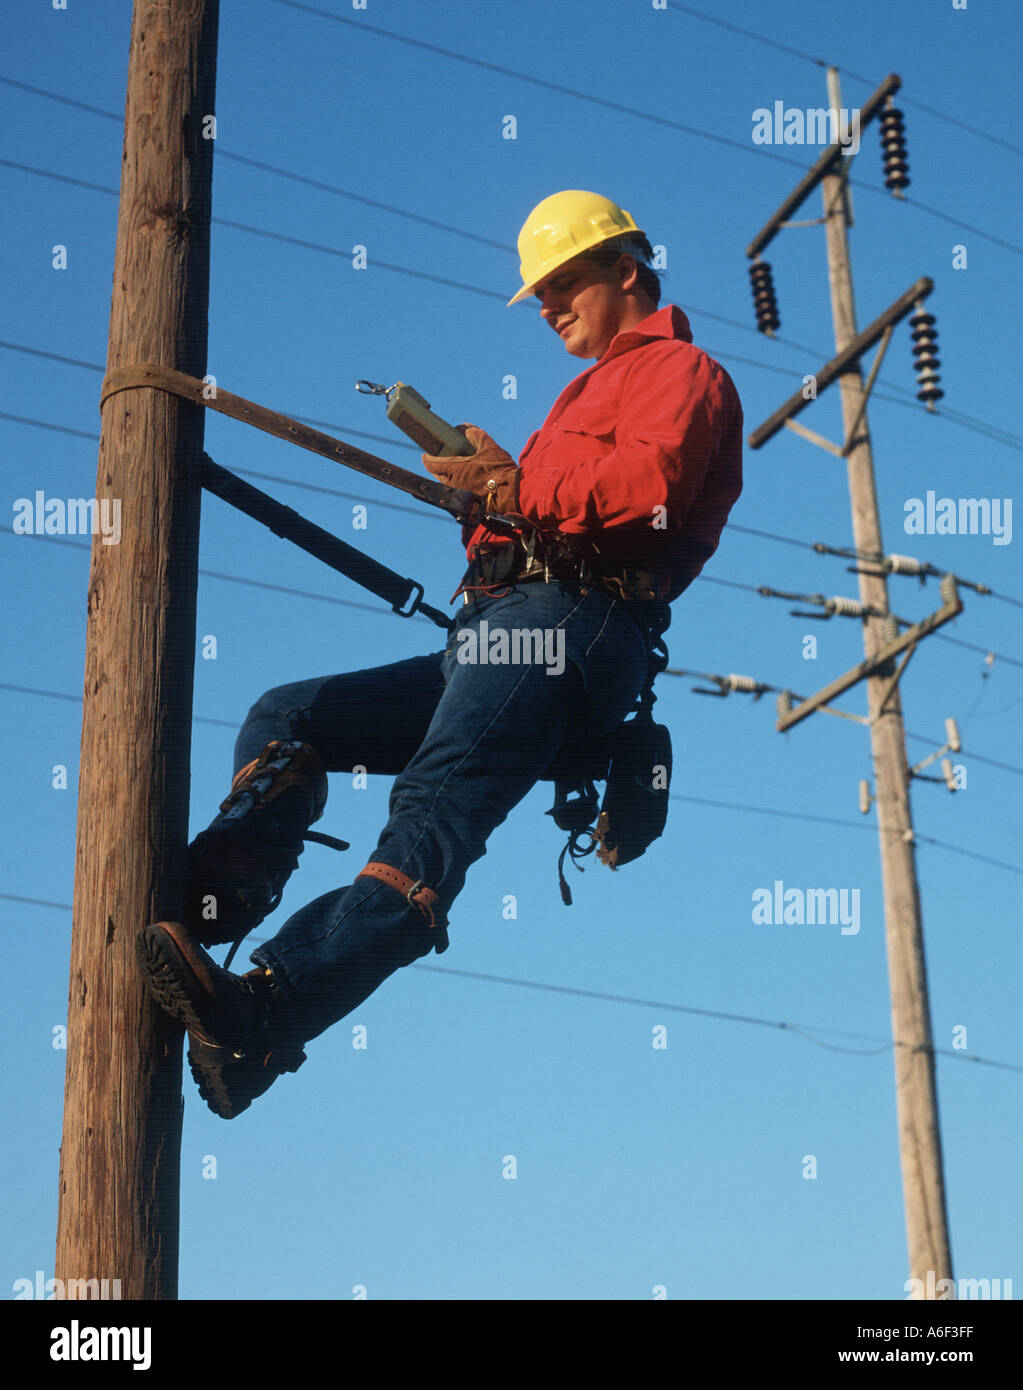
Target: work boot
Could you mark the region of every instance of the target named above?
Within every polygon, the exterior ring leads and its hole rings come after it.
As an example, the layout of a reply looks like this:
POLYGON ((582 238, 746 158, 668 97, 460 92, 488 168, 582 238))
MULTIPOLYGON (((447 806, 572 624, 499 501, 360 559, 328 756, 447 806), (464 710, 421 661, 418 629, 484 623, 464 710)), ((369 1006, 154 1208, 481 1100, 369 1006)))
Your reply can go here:
POLYGON ((318 754, 311 745, 299 742, 272 741, 255 760, 236 773, 229 796, 221 803, 219 816, 189 845, 186 920, 196 939, 205 946, 234 942, 228 964, 241 940, 279 906, 285 885, 308 838, 344 850, 348 843, 307 830, 322 815, 327 795, 327 780, 318 754))
POLYGON ((150 995, 160 1007, 186 1027, 189 1037, 188 1062, 202 1098, 216 1115, 230 1120, 246 1110, 285 1071, 296 1071, 307 1056, 289 1035, 272 972, 260 968, 240 977, 216 965, 185 926, 168 921, 145 926, 136 939, 136 958, 150 995))

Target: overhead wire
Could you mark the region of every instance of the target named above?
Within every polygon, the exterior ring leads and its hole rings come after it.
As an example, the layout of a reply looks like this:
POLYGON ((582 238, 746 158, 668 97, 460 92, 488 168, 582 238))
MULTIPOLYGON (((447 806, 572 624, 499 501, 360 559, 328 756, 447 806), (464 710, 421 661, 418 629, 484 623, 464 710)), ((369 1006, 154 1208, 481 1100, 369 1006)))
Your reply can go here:
MULTIPOLYGON (((295 0, 270 0, 270 2, 322 18, 464 63, 628 115, 753 155, 792 165, 805 174, 806 168, 802 163, 757 145, 732 140, 717 133, 675 121, 530 74, 370 24, 344 16, 295 0)), ((907 204, 966 230, 1023 257, 1023 248, 919 202, 914 198, 903 198, 907 204)), ((887 189, 850 179, 848 183, 855 187, 887 198, 891 196, 887 189)))
MULTIPOLYGON (((548 88, 582 100, 595 101, 599 104, 633 115, 710 139, 741 149, 745 154, 750 152, 747 146, 720 137, 711 132, 703 131, 644 112, 599 98, 594 98, 589 94, 509 69, 479 59, 418 40, 414 40, 403 35, 399 35, 372 25, 331 14, 312 6, 295 3, 295 0, 275 0, 276 3, 287 5, 291 8, 301 10, 362 29, 367 29, 383 36, 443 54, 454 59, 484 68, 503 72, 510 76, 548 88)), ((354 199, 396 214, 433 225, 441 229, 461 235, 465 235, 464 229, 457 228, 407 211, 375 200, 371 200, 319 180, 314 180, 279 167, 270 165, 266 162, 253 160, 245 156, 231 156, 229 152, 219 150, 217 156, 234 158, 239 162, 263 169, 321 189, 354 199)), ((330 254, 347 256, 348 252, 342 253, 333 248, 276 233, 271 233, 263 229, 225 219, 213 219, 225 225, 261 236, 269 236, 277 240, 330 254)), ((450 287, 462 289, 496 299, 503 299, 503 295, 479 287, 417 271, 412 268, 393 265, 381 262, 373 262, 382 268, 434 281, 450 287)), ((35 168, 9 160, 4 160, 0 162, 14 168, 89 189, 117 196, 119 191, 101 185, 35 168)), ((38 88, 6 78, 0 78, 9 85, 16 86, 88 111, 109 119, 120 121, 120 117, 113 113, 38 88)), ((686 10, 712 22, 721 23, 722 27, 731 28, 764 42, 771 42, 775 46, 820 64, 821 60, 814 59, 808 55, 753 34, 749 31, 740 30, 737 26, 730 25, 694 11, 690 7, 675 5, 674 8, 686 10)), ((88 438, 96 438, 84 431, 72 430, 68 428, 30 420, 26 417, 15 416, 4 413, 4 418, 14 419, 24 423, 43 424, 58 431, 88 438)), ((37 355, 49 357, 76 365, 89 367, 98 370, 95 364, 90 364, 56 354, 42 353, 37 350, 15 348, 15 350, 35 351, 37 355)), ((757 593, 756 587, 712 576, 701 576, 706 580, 757 593)), ((1021 253, 1021 249, 979 229, 971 227, 970 230, 987 237, 1008 249, 1021 253)), ((262 587, 272 588, 305 597, 325 599, 327 596, 275 586, 263 585, 262 587)), ((213 577, 240 582, 258 583, 258 581, 250 581, 238 576, 227 575, 216 572, 207 572, 213 577)), ((372 612, 387 611, 336 599, 328 599, 327 601, 345 604, 345 606, 362 608, 372 612)), ((961 226, 967 225, 935 209, 923 208, 934 215, 961 226)), ((472 239, 503 250, 503 244, 494 240, 473 235, 472 239)), ((771 151, 755 151, 770 155, 784 162, 801 167, 797 161, 774 155, 771 151)), ((758 367, 772 369, 771 365, 758 362, 752 359, 736 359, 758 367)), ((998 431, 999 427, 993 426, 988 422, 972 420, 972 424, 985 426, 993 431, 998 431)), ((972 650, 986 652, 986 650, 964 642, 956 643, 972 650)), ((712 314, 708 311, 701 311, 694 308, 694 312, 704 312, 709 317, 715 317, 735 324, 734 320, 724 320, 722 316, 712 314)), ((996 595, 1006 601, 1022 606, 1018 601, 1003 595, 996 595)), ((803 544, 790 538, 771 538, 782 539, 791 544, 803 544)), ((381 438, 381 436, 369 435, 364 432, 354 432, 369 438, 381 438)), ((737 527, 734 529, 747 530, 754 534, 768 534, 753 532, 752 528, 737 527)), ((1003 657, 1012 664, 1023 666, 1023 664, 1012 659, 1003 657)), ((316 489, 328 492, 336 492, 332 489, 316 489)), ((281 479, 282 482, 295 482, 290 479, 281 479)), ((340 496, 353 496, 349 494, 336 493, 340 496)), ((944 640, 954 641, 958 640, 945 637, 944 640)), ((15 347, 12 343, 3 346, 15 347)), ((272 475, 260 475, 255 476, 271 477, 272 475)), ((406 508, 402 510, 412 511, 414 509, 406 508)), ((959 122, 967 129, 972 129, 959 122)), ((785 369, 772 368, 776 371, 785 369)), ((57 539, 52 536, 46 539, 57 539)), ((963 416, 967 421, 971 418, 963 416)), ((381 504, 394 506, 396 504, 381 504)))
MULTIPOLYGON (((689 125, 546 79, 386 29, 363 20, 357 20, 293 0, 270 0, 274 3, 422 50, 432 52, 462 63, 506 76, 699 138, 735 149, 745 154, 787 164, 806 172, 802 162, 757 145, 733 140, 716 132, 689 125)), ((1023 255, 1023 248, 1005 239, 922 203, 914 197, 904 197, 903 202, 952 225, 958 226, 1015 254, 1023 255)), ((1 76, 0 81, 80 108, 116 121, 123 119, 119 115, 1 76)), ((889 190, 849 179, 851 185, 887 198, 889 190)), ((327 190, 343 196, 355 196, 332 185, 323 185, 327 190)), ((303 176, 296 176, 273 165, 275 172, 306 181, 303 176)), ((434 222, 447 230, 464 234, 451 226, 434 222)), ((414 220, 423 220, 421 215, 411 214, 414 220)))
MULTIPOLYGON (((667 0, 667 8, 685 13, 773 48, 805 60, 819 67, 833 66, 846 76, 875 88, 878 84, 875 80, 854 71, 843 65, 833 64, 805 52, 781 43, 765 35, 743 28, 693 7, 674 0, 667 0)), ((934 117, 968 132, 979 138, 1023 156, 1023 148, 952 116, 946 112, 918 101, 900 92, 899 100, 904 105, 919 109, 934 117)))
MULTIPOLYGON (((871 831, 876 828, 867 822, 775 807, 765 807, 679 793, 669 793, 669 800, 692 804, 777 818, 803 821, 861 831, 871 831)), ((914 832, 914 842, 928 844, 1000 868, 1015 874, 1023 875, 1022 867, 914 832)), ((44 689, 0 682, 0 689, 82 703, 82 697, 44 689)), ((238 723, 193 716, 193 721, 238 729, 238 723)), ((902 836, 905 832, 897 827, 886 833, 902 836)), ((324 597, 313 595, 301 595, 309 597, 324 597)), ((260 586, 258 581, 250 581, 260 586)))
MULTIPOLYGON (((928 413, 1023 453, 1023 438, 991 422, 974 417, 946 405, 928 413)), ((260 237, 347 260, 351 253, 334 247, 228 219, 213 217, 211 222, 260 237)), ((376 268, 462 290, 503 303, 505 294, 490 289, 374 258, 372 264, 376 268)), ((873 392, 875 399, 919 412, 925 409, 916 399, 912 390, 882 377, 873 392), (899 392, 902 399, 896 399, 886 392, 899 392)), ((117 190, 39 168, 0 158, 0 164, 56 181, 81 186, 118 197, 117 190)), ((735 361, 781 375, 792 375, 781 364, 769 364, 726 351, 715 353, 724 361, 735 361)), ((690 304, 689 312, 731 325, 747 332, 760 332, 754 327, 734 319, 690 304)), ((776 335, 776 342, 821 357, 822 353, 776 335)), ((50 354, 53 358, 81 365, 72 359, 50 354)))
MULTIPOLYGON (((857 1056, 877 1056, 906 1046, 916 1051, 924 1050, 931 1054, 999 1069, 1023 1073, 1023 1066, 961 1051, 933 1047, 925 1049, 897 1040, 887 1040, 861 1032, 773 1019, 658 1000, 649 1000, 626 995, 447 967, 441 967, 415 962, 412 968, 418 971, 530 989, 538 991, 646 1008, 663 1012, 764 1027, 790 1032, 827 1050, 857 1056), (845 1047, 824 1042, 814 1034, 851 1038, 880 1044, 867 1049, 845 1047)), ((70 912, 73 905, 0 892, 0 899, 70 912)), ((252 945, 264 944, 254 937, 252 945)))
MULTIPOLYGON (((271 475, 237 467, 236 472, 241 475, 250 476, 320 492, 388 509, 397 509, 419 515, 414 509, 383 500, 345 492, 277 475, 271 475)), ((98 434, 73 429, 26 417, 12 415, 0 411, 0 418, 7 418, 31 425, 74 435, 95 441, 99 439, 98 434)), ((953 643, 985 655, 990 655, 1010 665, 1023 668, 1023 662, 989 647, 982 647, 950 637, 943 633, 933 633, 938 639, 953 643)), ((719 576, 702 574, 697 577, 697 582, 709 583, 753 593, 764 596, 764 587, 733 580, 719 576)), ((271 585, 262 585, 267 588, 314 598, 377 613, 391 610, 298 590, 286 589, 271 585)), ((729 523, 729 528, 813 549, 819 544, 800 541, 745 527, 735 523, 729 523)), ((264 582, 202 570, 200 573, 219 578, 232 579, 236 582, 258 585, 264 582)), ((1019 606, 1018 601, 992 592, 988 596, 1004 599, 1019 606)), ((64 538, 50 536, 37 537, 33 539, 60 540, 64 538)), ((329 422, 320 422, 332 428, 339 428, 329 422)), ((0 342, 0 347, 12 345, 0 342)), ((94 364, 80 363, 78 365, 92 366, 94 364)), ((80 544, 73 542, 65 542, 71 544, 80 544)), ((370 436, 377 439, 381 436, 370 436)), ((443 516, 436 519, 444 520, 443 516)))

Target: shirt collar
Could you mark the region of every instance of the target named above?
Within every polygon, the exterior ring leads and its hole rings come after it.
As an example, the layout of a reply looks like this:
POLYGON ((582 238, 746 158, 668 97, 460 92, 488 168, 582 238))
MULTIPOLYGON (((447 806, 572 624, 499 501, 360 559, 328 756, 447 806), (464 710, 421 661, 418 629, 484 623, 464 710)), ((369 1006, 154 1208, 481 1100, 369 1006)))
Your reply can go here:
POLYGON ((691 343, 693 337, 687 316, 676 304, 669 304, 660 308, 639 323, 615 335, 604 354, 595 365, 601 364, 620 354, 637 346, 644 340, 653 338, 676 339, 691 343))

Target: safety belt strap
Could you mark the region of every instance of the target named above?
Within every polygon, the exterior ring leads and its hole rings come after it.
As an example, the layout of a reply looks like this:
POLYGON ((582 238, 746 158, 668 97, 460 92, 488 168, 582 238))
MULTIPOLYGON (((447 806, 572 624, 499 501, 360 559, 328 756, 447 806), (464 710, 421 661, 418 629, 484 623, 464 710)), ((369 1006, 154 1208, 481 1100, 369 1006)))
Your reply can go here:
POLYGON ((297 421, 221 389, 218 385, 198 379, 168 367, 147 363, 117 368, 107 373, 101 389, 100 408, 112 395, 128 390, 147 387, 162 390, 251 425, 397 488, 447 512, 462 524, 473 524, 482 512, 482 500, 471 492, 450 487, 435 480, 424 478, 297 421))

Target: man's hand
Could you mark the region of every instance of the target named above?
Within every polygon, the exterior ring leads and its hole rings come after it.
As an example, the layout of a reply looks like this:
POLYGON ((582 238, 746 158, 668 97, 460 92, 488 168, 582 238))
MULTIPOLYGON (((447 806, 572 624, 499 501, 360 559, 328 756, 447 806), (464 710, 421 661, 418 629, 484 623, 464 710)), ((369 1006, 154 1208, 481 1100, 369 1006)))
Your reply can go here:
POLYGON ((483 430, 473 425, 463 424, 458 426, 464 433, 476 451, 473 455, 445 457, 422 454, 423 466, 446 485, 471 491, 486 498, 486 512, 519 513, 518 490, 519 468, 513 459, 483 430))

